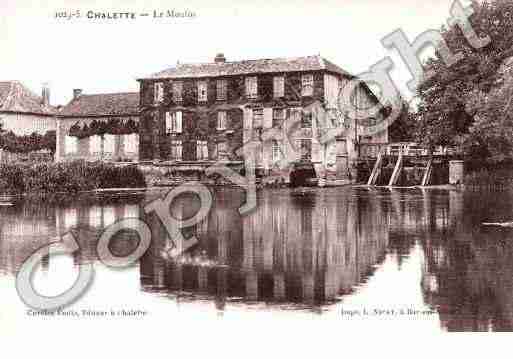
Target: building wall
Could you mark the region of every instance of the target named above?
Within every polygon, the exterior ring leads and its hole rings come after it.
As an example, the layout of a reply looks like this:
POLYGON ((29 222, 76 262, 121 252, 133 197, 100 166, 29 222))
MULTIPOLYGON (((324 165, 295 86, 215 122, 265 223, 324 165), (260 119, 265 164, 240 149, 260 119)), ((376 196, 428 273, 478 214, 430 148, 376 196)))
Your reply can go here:
MULTIPOLYGON (((113 135, 113 151, 108 153, 105 150, 105 137, 102 141, 96 142, 90 137, 80 139, 76 139, 77 144, 75 153, 68 153, 66 147, 66 139, 72 126, 77 123, 81 125, 86 124, 90 125, 94 120, 99 121, 109 121, 110 117, 101 118, 61 118, 57 119, 57 141, 55 159, 57 162, 81 159, 89 161, 105 160, 108 161, 138 161, 139 157, 139 136, 137 133, 135 136, 136 143, 133 151, 127 152, 125 147, 126 135, 113 135)), ((127 120, 131 119, 138 122, 139 118, 135 116, 117 117, 117 119, 127 120)))
POLYGON ((56 129, 56 121, 55 117, 29 114, 0 112, 0 123, 2 123, 2 128, 6 131, 11 131, 17 135, 29 135, 33 133, 45 134, 48 131, 56 129))
MULTIPOLYGON (((358 156, 357 141, 388 142, 387 131, 364 139, 358 138, 358 132, 363 132, 362 128, 355 129, 344 118, 344 111, 339 108, 338 98, 341 88, 348 80, 339 76, 321 71, 314 72, 278 74, 257 74, 248 76, 258 78, 258 95, 255 99, 245 98, 245 76, 235 76, 224 78, 227 82, 227 99, 219 102, 216 95, 217 78, 201 79, 178 79, 182 84, 182 102, 175 103, 173 97, 173 80, 141 80, 141 139, 140 160, 172 161, 171 141, 182 141, 182 161, 196 161, 196 140, 206 140, 208 144, 208 160, 242 160, 237 150, 244 144, 253 141, 259 143, 262 132, 273 128, 273 109, 285 109, 285 121, 303 113, 313 113, 311 128, 300 128, 288 136, 293 146, 304 140, 311 140, 311 161, 314 165, 318 176, 329 176, 341 178, 347 178, 349 166, 358 156), (181 134, 166 134, 166 112, 182 111, 183 130, 181 134), (321 144, 318 140, 325 129, 344 125, 349 127, 341 137, 326 144, 321 144), (312 96, 301 96, 301 79, 303 74, 312 74, 314 79, 312 96), (284 96, 279 99, 274 99, 273 76, 284 76, 284 96), (220 110, 227 111, 229 119, 226 131, 216 131, 217 114, 220 110), (207 102, 198 102, 197 85, 199 81, 207 81, 207 102), (159 103, 155 103, 155 86, 157 82, 163 84, 163 99, 159 103), (216 147, 221 141, 226 143, 227 154, 222 158, 217 155, 216 147), (253 114, 256 108, 263 111, 262 123, 253 124, 253 114), (316 114, 318 110, 328 113, 328 121, 317 121, 316 114)), ((266 141, 256 151, 256 167, 263 170, 268 175, 282 175, 286 177, 291 173, 282 173, 273 162, 272 141, 266 141)), ((364 88, 359 88, 357 98, 361 101, 370 103, 375 101, 364 88)), ((286 137, 284 125, 278 132, 277 139, 283 141, 286 137)), ((284 156, 290 157, 290 149, 282 147, 284 156)), ((297 147, 291 150, 297 152, 297 147)))
POLYGON ((183 140, 183 152, 190 156, 182 160, 195 160, 195 149, 192 144, 197 139, 202 138, 208 140, 209 154, 209 159, 214 160, 215 146, 218 142, 227 141, 227 154, 225 159, 232 160, 241 160, 240 156, 234 152, 250 139, 243 131, 246 107, 270 108, 274 107, 289 108, 291 104, 295 107, 311 103, 317 99, 322 100, 324 92, 323 85, 324 78, 322 73, 312 73, 314 77, 314 87, 313 96, 307 97, 301 97, 301 73, 273 74, 257 75, 258 95, 255 99, 248 99, 245 95, 245 76, 235 76, 224 78, 227 82, 227 100, 217 101, 216 88, 217 78, 205 79, 186 79, 180 80, 183 84, 182 99, 181 103, 174 103, 172 94, 173 82, 169 80, 163 80, 157 81, 145 80, 141 82, 141 106, 143 110, 141 132, 141 160, 170 160, 170 146, 172 140, 183 140), (183 111, 183 122, 184 134, 176 136, 165 134, 165 113, 174 111, 183 111), (284 96, 278 100, 273 98, 273 76, 285 76, 284 96), (227 110, 229 119, 228 131, 217 131, 215 126, 218 110, 227 110), (198 102, 197 85, 198 81, 207 81, 208 97, 207 102, 198 102), (155 104, 155 82, 163 82, 164 90, 164 97, 161 103, 155 104))

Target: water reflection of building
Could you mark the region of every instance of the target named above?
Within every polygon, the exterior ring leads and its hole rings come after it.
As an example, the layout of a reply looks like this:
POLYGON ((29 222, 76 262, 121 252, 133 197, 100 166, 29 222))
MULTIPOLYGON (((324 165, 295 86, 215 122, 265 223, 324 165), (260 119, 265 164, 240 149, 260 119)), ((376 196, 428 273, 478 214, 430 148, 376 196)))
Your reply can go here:
MULTIPOLYGON (((139 217, 139 207, 133 200, 125 204, 82 204, 78 203, 72 206, 64 207, 57 207, 41 203, 24 203, 23 205, 10 208, 1 208, 0 223, 0 271, 15 274, 27 258, 40 248, 58 240, 66 233, 72 229, 81 249, 73 254, 76 264, 97 259, 96 247, 99 236, 104 228, 118 220, 128 217, 139 217)), ((113 252, 128 252, 134 245, 133 236, 121 233, 113 238, 111 245, 113 252)), ((47 268, 51 262, 49 256, 44 256, 42 264, 43 269, 47 268)))
POLYGON ((513 231, 495 228, 480 227, 481 220, 499 215, 493 212, 499 207, 509 214, 513 208, 507 195, 495 193, 467 193, 452 191, 447 194, 448 200, 445 205, 449 213, 449 220, 446 226, 430 234, 423 243, 425 260, 423 271, 422 285, 425 301, 437 309, 443 326, 450 331, 466 331, 513 330, 513 247, 513 231))
MULTIPOLYGON (((51 241, 51 237, 55 235, 54 222, 55 224, 55 212, 44 205, 28 204, 22 207, 6 208, 0 208, 0 271, 8 273, 16 273, 24 261, 35 251, 51 241)), ((48 267, 48 257, 45 257, 42 264, 43 268, 48 267)))
MULTIPOLYGON (((216 191, 215 208, 211 211, 207 219, 194 230, 200 243, 184 261, 174 262, 164 260, 161 255, 166 246, 164 229, 155 218, 152 227, 159 232, 149 252, 141 261, 141 276, 144 287, 149 290, 158 290, 211 296, 222 302, 227 298, 242 298, 247 301, 286 302, 310 304, 328 302, 336 299, 339 294, 349 291, 373 270, 374 266, 383 258, 388 242, 388 230, 386 217, 380 203, 361 202, 351 196, 350 190, 343 196, 321 191, 296 197, 285 191, 267 191, 261 193, 257 209, 249 215, 242 217, 236 212, 242 196, 237 191, 216 191)), ((182 204, 182 210, 187 212, 187 205, 182 204)))

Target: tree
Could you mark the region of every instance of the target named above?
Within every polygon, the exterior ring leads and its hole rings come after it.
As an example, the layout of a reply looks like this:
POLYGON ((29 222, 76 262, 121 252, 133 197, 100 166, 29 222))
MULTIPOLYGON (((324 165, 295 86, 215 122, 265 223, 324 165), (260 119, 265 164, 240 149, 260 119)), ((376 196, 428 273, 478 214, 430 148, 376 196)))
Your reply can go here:
POLYGON ((474 11, 469 20, 476 34, 482 38, 489 36, 491 41, 484 47, 477 49, 472 47, 467 41, 460 28, 456 26, 441 29, 442 36, 453 53, 463 53, 463 58, 451 67, 445 64, 437 50, 435 56, 426 62, 425 69, 433 71, 434 75, 422 83, 417 90, 421 101, 419 108, 419 119, 416 126, 416 137, 418 141, 428 145, 461 145, 473 155, 484 157, 499 155, 504 158, 512 155, 513 137, 504 135, 510 130, 502 131, 510 126, 510 111, 506 114, 500 111, 508 101, 509 92, 499 91, 504 74, 499 70, 504 61, 513 55, 513 0, 495 0, 481 3, 474 1, 471 5, 474 11))
POLYGON ((389 142, 409 142, 414 140, 416 119, 417 115, 411 110, 410 105, 406 101, 402 101, 402 109, 400 114, 394 122, 390 125, 388 129, 389 133, 389 142))

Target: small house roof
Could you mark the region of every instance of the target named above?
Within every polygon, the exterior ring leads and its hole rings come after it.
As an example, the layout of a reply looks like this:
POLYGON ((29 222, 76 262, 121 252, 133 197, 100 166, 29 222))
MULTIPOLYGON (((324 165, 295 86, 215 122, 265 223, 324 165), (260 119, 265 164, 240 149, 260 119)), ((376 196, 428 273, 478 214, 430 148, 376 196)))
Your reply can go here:
POLYGON ((18 81, 0 81, 0 112, 26 113, 30 114, 47 115, 54 115, 58 112, 56 108, 48 104, 44 104, 42 97, 37 95, 20 82, 18 81))
POLYGON ((72 100, 60 110, 60 115, 64 117, 76 117, 119 116, 134 115, 139 113, 139 93, 135 92, 126 92, 122 93, 94 94, 82 94, 72 100))

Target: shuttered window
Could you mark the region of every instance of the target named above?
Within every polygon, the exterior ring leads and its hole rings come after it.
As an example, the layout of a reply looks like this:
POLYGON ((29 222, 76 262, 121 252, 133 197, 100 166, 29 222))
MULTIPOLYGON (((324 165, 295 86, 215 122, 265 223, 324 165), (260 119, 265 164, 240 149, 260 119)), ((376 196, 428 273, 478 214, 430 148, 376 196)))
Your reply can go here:
POLYGON ((227 126, 227 115, 226 111, 219 111, 217 115, 217 130, 226 130, 227 126))
POLYGON ((182 114, 181 110, 176 112, 166 112, 166 133, 169 134, 173 134, 182 133, 182 114))
POLYGON ((207 102, 208 97, 207 82, 205 81, 199 81, 197 85, 198 87, 198 102, 207 102))
POLYGON ((208 150, 207 141, 202 140, 198 140, 197 143, 196 156, 197 154, 197 160, 208 160, 208 150))
POLYGON ((157 104, 162 102, 164 97, 164 86, 162 82, 156 82, 154 85, 154 102, 157 104))
POLYGON ((246 77, 245 83, 246 91, 246 97, 250 99, 254 99, 257 98, 258 94, 258 85, 257 78, 258 77, 255 76, 251 77, 246 77))
POLYGON ((225 79, 219 79, 221 80, 217 80, 216 87, 216 92, 217 100, 223 101, 227 99, 227 80, 225 79))
POLYGON ((274 109, 273 110, 273 118, 272 127, 275 128, 281 128, 283 123, 285 119, 285 109, 281 109, 278 108, 274 109))
POLYGON ((183 90, 183 82, 179 81, 173 81, 172 86, 172 91, 173 101, 176 103, 182 102, 183 98, 182 92, 183 90))
POLYGON ((314 82, 313 75, 311 74, 305 74, 307 75, 302 75, 301 81, 302 85, 302 96, 313 96, 314 82))
POLYGON ((256 108, 252 110, 253 114, 253 128, 262 128, 263 126, 263 109, 261 108, 256 108))
POLYGON ((178 140, 175 140, 171 141, 171 159, 174 160, 178 161, 182 160, 182 141, 178 140))
POLYGON ((282 76, 275 76, 273 79, 273 94, 274 98, 280 98, 284 96, 284 77, 282 76))
POLYGON ((214 156, 215 159, 223 159, 227 154, 227 149, 226 142, 218 142, 216 146, 216 150, 214 156))

